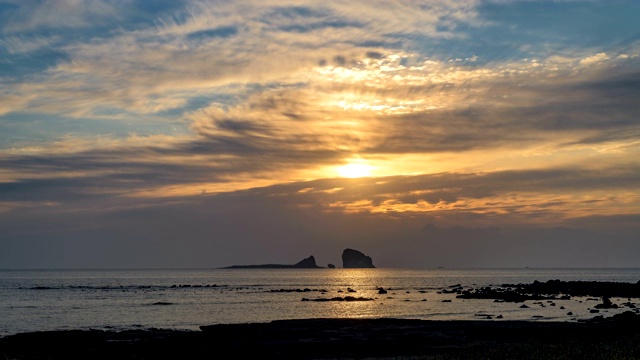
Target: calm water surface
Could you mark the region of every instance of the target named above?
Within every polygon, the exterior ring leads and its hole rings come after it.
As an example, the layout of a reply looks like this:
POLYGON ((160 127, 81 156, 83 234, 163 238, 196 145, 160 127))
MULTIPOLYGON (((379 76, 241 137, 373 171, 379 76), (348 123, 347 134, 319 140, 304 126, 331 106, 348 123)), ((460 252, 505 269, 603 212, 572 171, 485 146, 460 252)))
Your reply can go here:
MULTIPOLYGON (((576 297, 570 300, 556 301, 557 307, 536 305, 529 301, 530 309, 521 309, 518 303, 496 303, 491 300, 461 300, 450 294, 438 294, 439 290, 458 284, 467 287, 498 285, 505 283, 527 283, 552 279, 569 280, 636 282, 640 279, 640 269, 427 269, 423 270, 393 269, 228 270, 218 269, 205 270, 179 269, 175 270, 0 270, 0 335, 31 331, 66 329, 105 329, 156 328, 197 329, 201 325, 224 323, 265 322, 278 319, 293 319, 327 317, 384 317, 434 319, 479 319, 481 314, 501 315, 506 319, 573 321, 594 316, 587 310, 598 302, 576 297), (375 298, 374 302, 308 302, 301 299, 327 298, 348 296, 375 298), (377 287, 389 289, 388 294, 378 296, 377 287), (356 293, 348 293, 349 287, 356 293)), ((602 315, 609 316, 622 310, 609 310, 602 315)), ((611 299, 615 302, 626 302, 628 299, 611 299)))

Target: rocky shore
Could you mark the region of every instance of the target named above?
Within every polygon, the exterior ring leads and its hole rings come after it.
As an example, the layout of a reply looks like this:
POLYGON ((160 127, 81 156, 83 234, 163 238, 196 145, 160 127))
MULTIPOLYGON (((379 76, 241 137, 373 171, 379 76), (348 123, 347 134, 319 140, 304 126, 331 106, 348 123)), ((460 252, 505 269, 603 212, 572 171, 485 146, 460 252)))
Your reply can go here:
POLYGON ((154 329, 118 332, 93 330, 87 331, 62 331, 23 333, 0 338, 0 359, 198 359, 223 357, 249 359, 359 359, 363 358, 462 359, 484 358, 501 359, 513 358, 526 359, 558 358, 563 359, 619 359, 640 357, 640 316, 629 311, 609 318, 598 317, 588 322, 465 321, 434 321, 403 319, 318 319, 273 321, 269 323, 239 324, 221 324, 201 327, 201 331, 185 331, 154 329))

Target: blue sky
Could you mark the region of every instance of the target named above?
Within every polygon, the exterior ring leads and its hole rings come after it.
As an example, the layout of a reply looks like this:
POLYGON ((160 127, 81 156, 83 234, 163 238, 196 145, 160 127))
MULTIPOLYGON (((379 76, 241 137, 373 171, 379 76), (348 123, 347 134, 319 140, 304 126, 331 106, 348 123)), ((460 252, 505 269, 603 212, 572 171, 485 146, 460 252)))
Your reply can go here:
POLYGON ((350 246, 383 257, 376 262, 389 266, 475 265, 635 266, 640 244, 636 244, 640 220, 639 165, 640 5, 637 1, 574 1, 444 0, 383 2, 243 1, 0 1, 0 231, 0 267, 224 266, 234 262, 296 261, 311 252, 328 256, 350 246), (509 249, 521 255, 503 263, 489 256, 472 259, 478 252, 462 234, 458 229, 503 229, 498 243, 486 244, 489 253, 509 249), (558 238, 558 250, 568 241, 585 239, 585 254, 552 261, 516 251, 524 237, 532 248, 549 246, 545 239, 558 238), (404 253, 390 255, 396 241, 429 249, 437 243, 443 258, 403 261, 404 253), (156 240, 158 252, 140 259, 141 250, 156 240), (453 250, 470 255, 467 263, 457 263, 453 250), (177 235, 154 227, 171 221, 177 235), (336 231, 324 233, 311 219, 316 219, 336 231), (206 252, 221 254, 213 259, 200 258, 206 252), (172 257, 178 247, 184 255, 178 260, 172 257), (593 258, 605 248, 609 255, 593 258))

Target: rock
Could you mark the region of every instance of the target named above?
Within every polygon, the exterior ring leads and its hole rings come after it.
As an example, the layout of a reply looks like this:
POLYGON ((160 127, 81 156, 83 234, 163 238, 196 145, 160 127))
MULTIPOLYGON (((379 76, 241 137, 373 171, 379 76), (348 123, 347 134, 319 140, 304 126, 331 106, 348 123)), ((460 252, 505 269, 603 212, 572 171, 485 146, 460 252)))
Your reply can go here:
POLYGON ((228 267, 222 269, 269 269, 292 268, 321 268, 316 264, 314 256, 310 256, 304 259, 297 263, 293 265, 277 264, 272 264, 250 265, 235 265, 228 267))
POLYGON ((630 308, 635 309, 636 307, 637 306, 633 303, 629 302, 622 304, 630 308))
POLYGON ((618 322, 619 323, 636 324, 640 323, 640 316, 633 312, 629 311, 625 311, 625 312, 613 315, 610 319, 612 321, 618 322))
POLYGON ((343 268, 375 268, 372 261, 371 257, 365 255, 361 252, 356 250, 346 248, 343 252, 342 256, 343 264, 343 268))
POLYGON ((302 298, 301 302, 302 301, 326 302, 333 301, 344 301, 348 302, 361 301, 371 301, 375 300, 371 298, 359 297, 347 296, 345 297, 321 298, 311 299, 306 298, 302 298))
POLYGON ((378 287, 378 294, 387 294, 387 292, 384 288, 380 287, 379 289, 378 287))
POLYGON ((568 316, 572 316, 574 314, 572 312, 568 312, 567 314, 568 316))
POLYGON ((317 263, 316 265, 315 259, 313 255, 310 256, 293 265, 293 267, 298 268, 318 268, 317 263))
POLYGON ((590 312, 591 313, 599 313, 599 310, 595 309, 591 309, 590 312))
POLYGON ((610 299, 607 297, 603 297, 603 303, 601 304, 596 305, 594 308, 599 309, 611 309, 618 308, 618 305, 612 303, 610 299))
POLYGON ((334 266, 336 265, 330 263, 329 265, 328 263, 328 268, 332 268, 332 269, 337 267, 334 266))
POLYGON ((519 307, 521 308, 528 308, 530 307, 525 304, 524 304, 519 307))

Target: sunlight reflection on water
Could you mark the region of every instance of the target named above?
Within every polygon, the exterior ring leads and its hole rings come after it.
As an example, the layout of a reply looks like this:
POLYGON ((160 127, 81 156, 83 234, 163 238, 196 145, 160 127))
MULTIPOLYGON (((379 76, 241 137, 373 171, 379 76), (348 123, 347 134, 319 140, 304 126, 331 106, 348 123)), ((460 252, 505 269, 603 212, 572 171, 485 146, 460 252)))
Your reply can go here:
MULTIPOLYGON (((80 328, 111 328, 122 329, 145 327, 196 329, 201 325, 222 323, 263 322, 279 319, 387 317, 433 319, 482 319, 483 315, 503 315, 504 319, 532 320, 534 316, 543 316, 543 320, 566 320, 592 317, 588 309, 597 303, 586 298, 575 297, 570 300, 557 301, 557 306, 527 302, 530 308, 522 309, 518 303, 495 303, 491 300, 458 300, 454 294, 438 293, 458 283, 467 288, 508 283, 527 283, 552 279, 636 282, 640 279, 640 269, 484 269, 480 270, 432 269, 418 270, 396 269, 228 270, 166 270, 0 271, 0 335, 28 331, 80 328), (371 298, 371 301, 312 301, 347 296, 371 298), (378 287, 386 288, 387 294, 378 294, 378 287), (566 316, 570 310, 575 316, 566 316)), ((610 316, 618 310, 611 310, 600 314, 610 316)), ((627 299, 611 299, 616 303, 627 299)))

